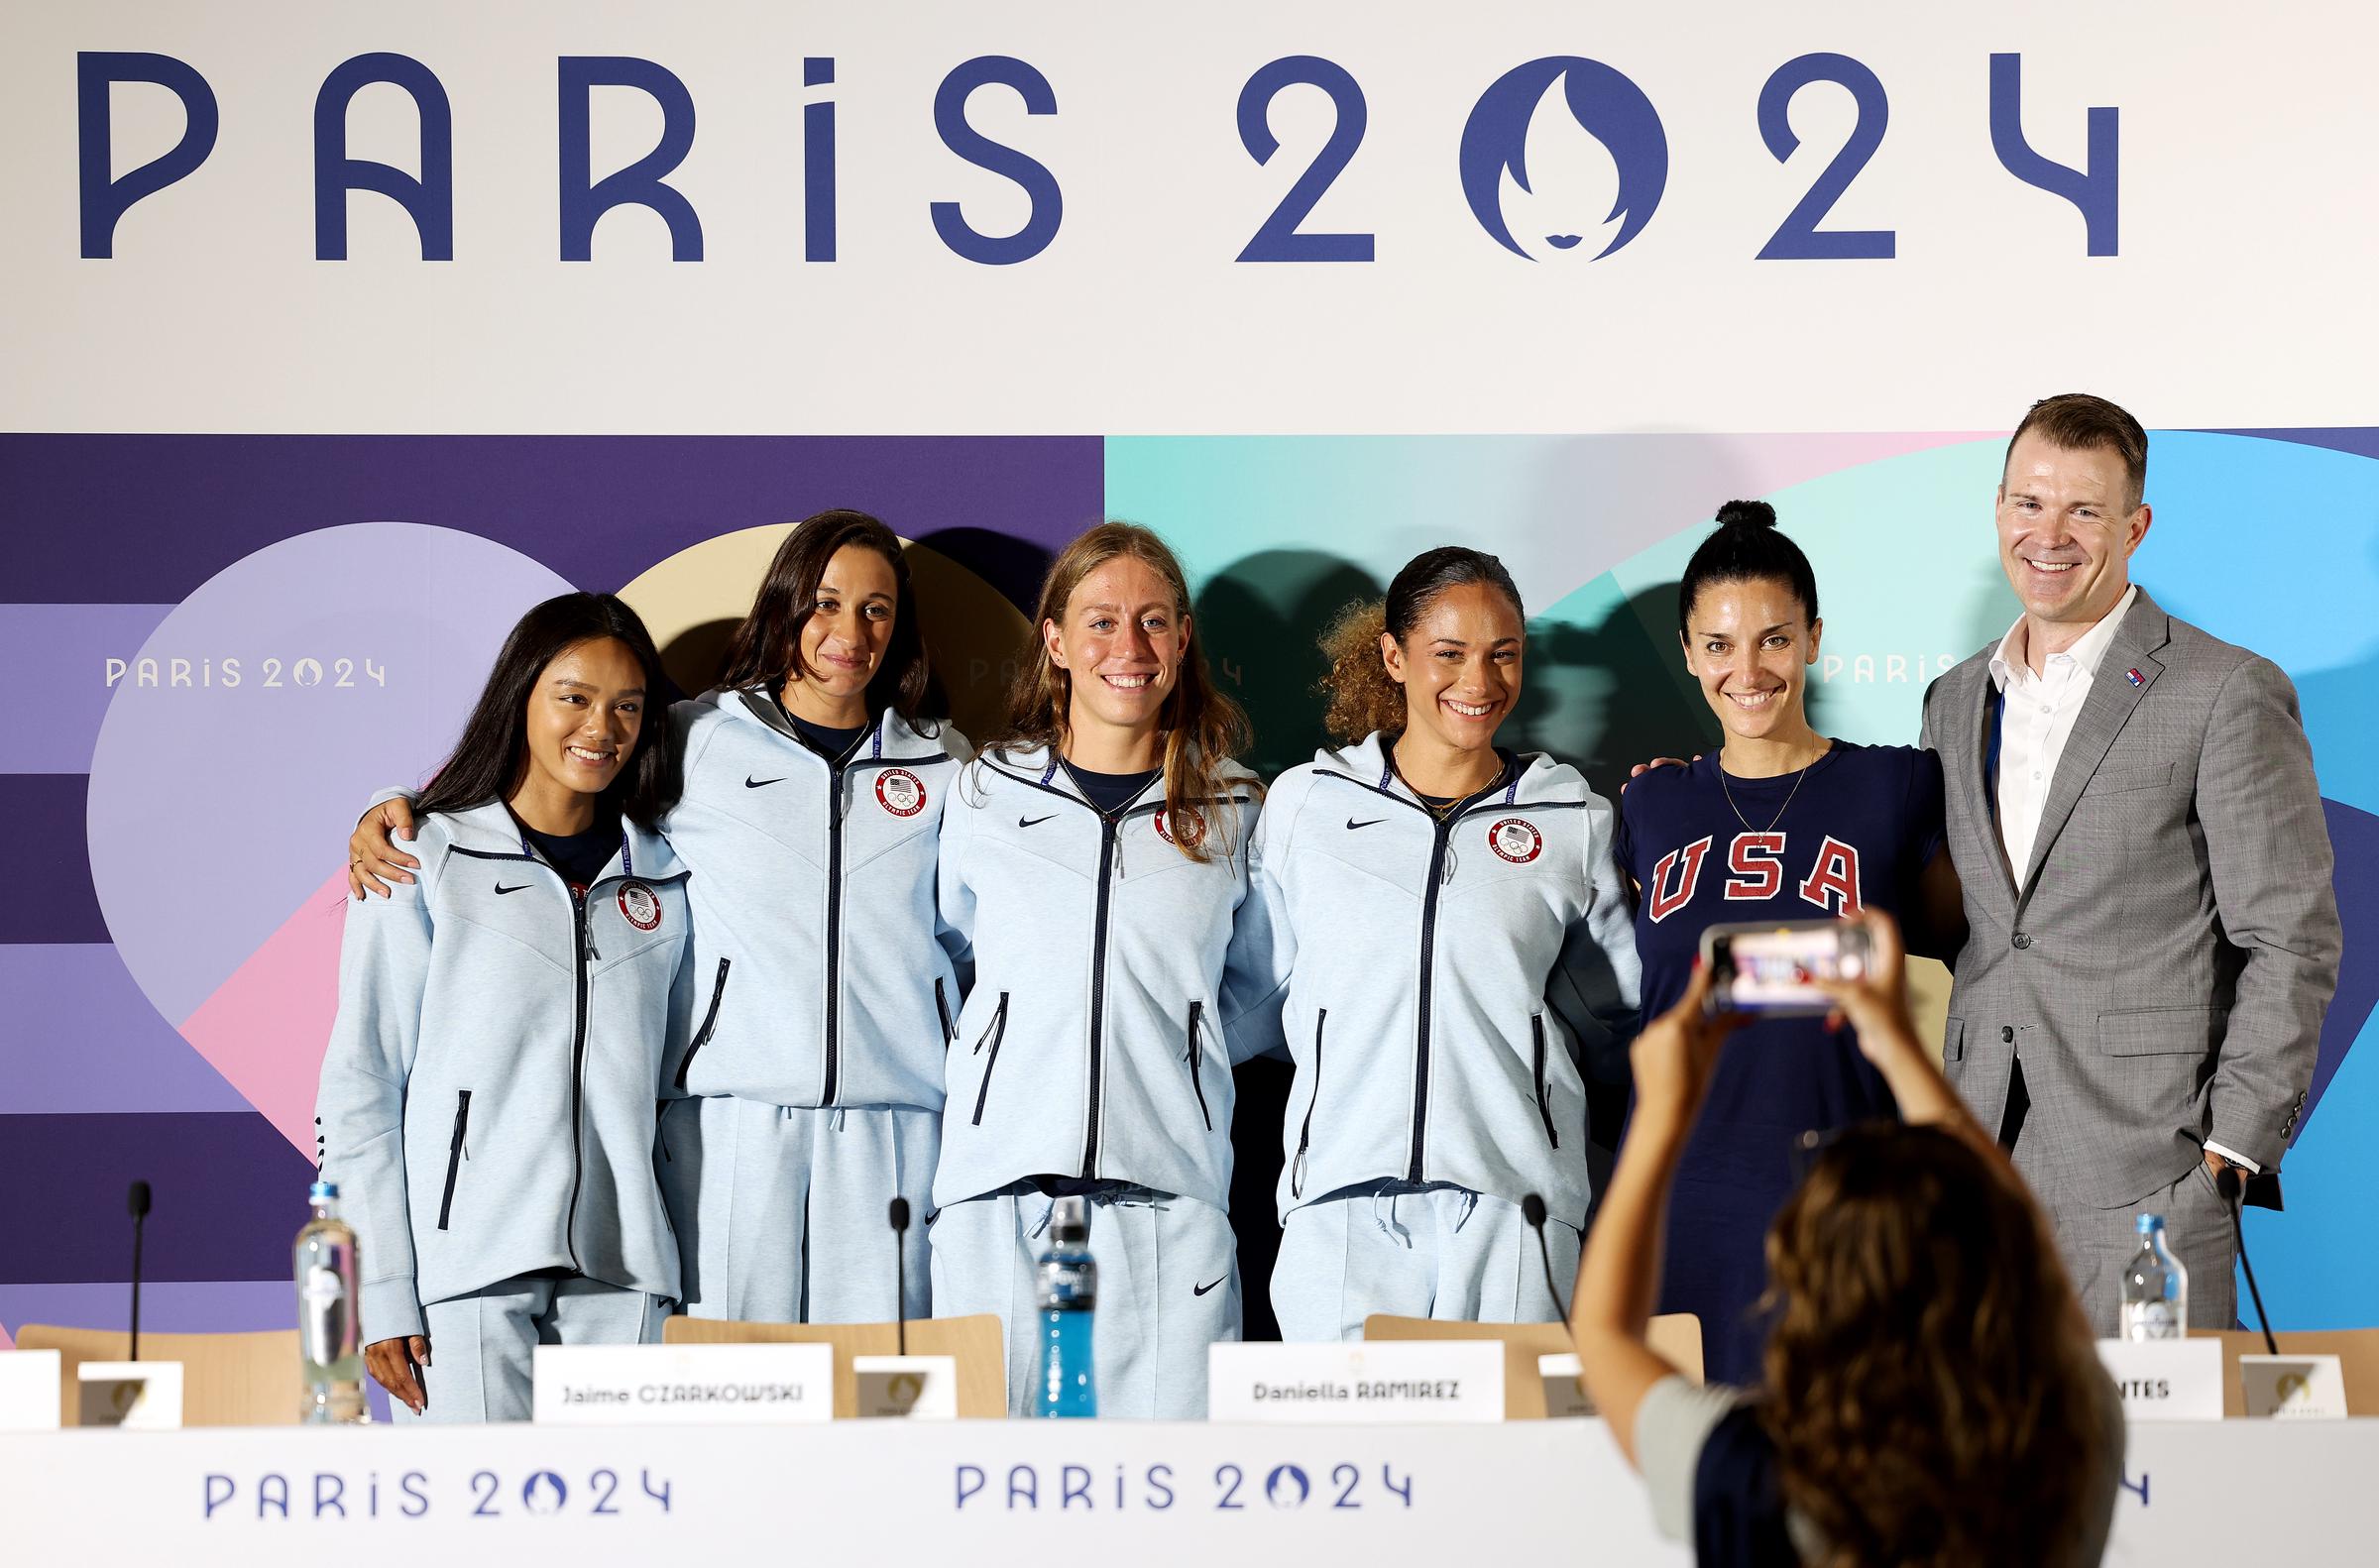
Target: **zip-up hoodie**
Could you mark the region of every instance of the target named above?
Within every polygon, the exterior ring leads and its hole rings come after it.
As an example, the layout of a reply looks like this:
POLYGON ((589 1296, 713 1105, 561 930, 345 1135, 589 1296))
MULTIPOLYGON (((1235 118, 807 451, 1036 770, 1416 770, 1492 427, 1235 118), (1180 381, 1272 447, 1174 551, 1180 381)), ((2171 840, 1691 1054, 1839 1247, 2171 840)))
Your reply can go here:
POLYGON ((338 1182, 357 1231, 364 1275, 361 1322, 366 1342, 423 1332, 421 1307, 538 1269, 569 1269, 605 1283, 673 1298, 679 1291, 679 1252, 654 1174, 655 1102, 665 1042, 692 1002, 686 871, 663 839, 627 823, 620 850, 577 906, 561 873, 536 855, 500 802, 423 819, 412 851, 421 863, 415 881, 349 904, 341 955, 339 1009, 321 1073, 317 1106, 324 1177, 338 1182))
POLYGON ((1588 1207, 1583 1065, 1622 1051, 1636 1028, 1640 976, 1629 906, 1612 846, 1617 814, 1573 768, 1538 752, 1519 758, 1516 777, 1459 805, 1441 824, 1393 771, 1382 733, 1286 772, 1269 792, 1252 847, 1254 893, 1242 914, 1242 951, 1278 983, 1272 1010, 1296 1064, 1279 1194, 1281 1215, 1345 1187, 1383 1179, 1448 1182, 1515 1202, 1535 1191, 1555 1217, 1582 1227, 1588 1207))
POLYGON ((789 729, 766 693, 738 690, 674 707, 684 748, 684 793, 662 826, 684 862, 698 871, 691 888, 697 996, 693 1034, 669 1064, 670 1092, 736 1096, 788 1106, 942 1106, 944 1049, 960 1002, 953 966, 936 939, 935 884, 939 829, 965 747, 953 727, 923 737, 888 709, 844 758, 831 764, 789 729))
POLYGON ((1225 763, 1218 797, 1201 805, 1213 857, 1200 863, 1174 846, 1161 776, 1109 821, 1084 798, 1046 748, 985 753, 964 769, 943 826, 939 891, 946 942, 974 974, 948 1061, 949 1093, 934 1197, 944 1207, 1038 1174, 1121 1180, 1226 1207, 1229 1183, 1233 1047, 1225 1041, 1244 1003, 1265 988, 1231 959, 1235 913, 1247 894, 1247 855, 1257 794, 1253 772, 1225 763))

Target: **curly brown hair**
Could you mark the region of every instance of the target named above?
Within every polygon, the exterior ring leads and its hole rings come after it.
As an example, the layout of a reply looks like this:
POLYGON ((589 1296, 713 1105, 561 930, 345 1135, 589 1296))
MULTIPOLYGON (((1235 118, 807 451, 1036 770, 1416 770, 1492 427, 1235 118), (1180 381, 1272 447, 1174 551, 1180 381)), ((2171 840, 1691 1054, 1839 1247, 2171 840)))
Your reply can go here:
POLYGON ((1008 720, 984 749, 1064 745, 1071 700, 1071 675, 1050 657, 1041 627, 1063 618, 1074 592, 1086 576, 1117 556, 1131 556, 1158 574, 1172 591, 1177 612, 1190 625, 1189 641, 1158 724, 1165 736, 1164 766, 1167 821, 1175 845, 1191 860, 1209 861, 1219 840, 1227 854, 1233 813, 1216 813, 1222 830, 1210 839, 1200 805, 1224 794, 1218 782, 1222 764, 1249 748, 1253 734, 1243 709, 1214 685, 1195 628, 1185 573, 1173 552, 1155 532, 1130 522, 1108 521, 1089 528, 1067 546, 1050 566, 1034 613, 1028 649, 1011 689, 1008 720))
POLYGON ((1828 1568, 2042 1562, 2042 1544, 2085 1538, 2084 1513, 2116 1456, 2105 1454, 2107 1383, 2051 1236, 2018 1181, 1958 1137, 1934 1127, 1878 1124, 1849 1130, 1820 1155, 1769 1230, 1766 1245, 1774 1325, 1767 1341, 1759 1418, 1779 1454, 1784 1495, 1828 1544, 1828 1568))
POLYGON ((1415 557, 1396 574, 1384 600, 1351 603, 1338 613, 1318 642, 1329 665, 1317 688, 1327 701, 1323 723, 1330 735, 1351 745, 1376 731, 1401 732, 1407 722, 1406 690, 1388 674, 1379 641, 1385 633, 1402 645, 1438 597, 1452 587, 1481 582, 1501 591, 1526 619, 1520 593, 1503 564, 1493 555, 1460 546, 1439 546, 1415 557))

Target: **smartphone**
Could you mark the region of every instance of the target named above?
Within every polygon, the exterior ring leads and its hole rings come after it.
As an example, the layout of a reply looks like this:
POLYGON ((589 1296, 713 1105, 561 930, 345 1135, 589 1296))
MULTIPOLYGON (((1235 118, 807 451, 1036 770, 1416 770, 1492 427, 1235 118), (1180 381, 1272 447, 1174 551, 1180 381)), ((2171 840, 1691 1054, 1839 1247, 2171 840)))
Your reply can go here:
POLYGON ((1812 978, 1855 980, 1866 973, 1870 954, 1870 938, 1866 926, 1840 919, 1788 923, 1713 925, 1701 935, 1701 955, 1713 978, 1706 1009, 1711 1013, 1742 1012, 1765 1016, 1819 1015, 1832 1009, 1832 1001, 1808 982, 1812 978))

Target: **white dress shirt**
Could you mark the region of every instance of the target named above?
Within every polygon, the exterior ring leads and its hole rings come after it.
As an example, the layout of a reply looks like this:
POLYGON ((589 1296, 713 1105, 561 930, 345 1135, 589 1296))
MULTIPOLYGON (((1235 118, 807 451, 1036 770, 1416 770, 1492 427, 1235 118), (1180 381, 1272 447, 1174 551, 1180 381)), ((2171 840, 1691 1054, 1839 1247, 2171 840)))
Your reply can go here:
MULTIPOLYGON (((2133 584, 2114 608, 2067 650, 2046 657, 2039 675, 2029 667, 2027 621, 2020 616, 1989 660, 1989 675, 2005 702, 2000 724, 1996 788, 1997 823, 2004 851, 2019 889, 2031 864, 2047 797, 2066 746, 2119 623, 2140 592, 2133 584)), ((2260 1167, 2210 1141, 2206 1147, 2252 1174, 2260 1167)))

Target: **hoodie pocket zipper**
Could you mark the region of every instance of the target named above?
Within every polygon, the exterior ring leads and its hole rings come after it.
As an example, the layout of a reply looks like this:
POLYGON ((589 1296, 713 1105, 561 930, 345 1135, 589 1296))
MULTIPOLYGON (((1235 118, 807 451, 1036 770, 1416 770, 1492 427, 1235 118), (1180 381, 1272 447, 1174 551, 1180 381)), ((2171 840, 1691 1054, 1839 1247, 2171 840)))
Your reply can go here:
POLYGON ((716 971, 713 993, 703 1021, 691 1042, 674 1077, 674 1085, 680 1092, 686 1089, 689 1070, 694 1058, 712 1037, 717 1023, 732 963, 731 957, 721 956, 716 971))
POLYGON ((937 976, 934 985, 934 999, 946 1053, 955 1038, 956 1023, 948 1007, 945 980, 937 976))
POLYGON ((456 1110, 450 1142, 450 1150, 436 1228, 443 1232, 449 1228, 450 1211, 459 1172, 459 1165, 464 1155, 470 1102, 472 1090, 458 1090, 456 1110))
POLYGON ((1323 1034, 1326 1023, 1326 1008, 1317 1011, 1314 1036, 1313 1086, 1301 1129, 1300 1139, 1292 1167, 1292 1198, 1302 1196, 1314 1112, 1318 1099, 1322 1059, 1323 1034))
POLYGON ((1551 1148, 1558 1151, 1558 1137, 1549 1107, 1549 1088, 1547 1078, 1547 1046, 1541 1013, 1531 1015, 1532 1055, 1532 1072, 1536 1102, 1545 1133, 1551 1148))
POLYGON ((1001 991, 993 1018, 977 1042, 974 1053, 979 1055, 987 1042, 990 1053, 984 1067, 971 1120, 972 1125, 980 1126, 984 1110, 990 1081, 1004 1038, 1004 1028, 1010 993, 1001 991))
POLYGON ((1202 1085, 1202 1054, 1199 1049, 1200 1024, 1202 1013, 1202 1001, 1191 1001, 1189 1012, 1188 1049, 1187 1060, 1190 1065, 1192 1084, 1206 1131, 1210 1133, 1214 1128, 1209 1107, 1202 1085))

